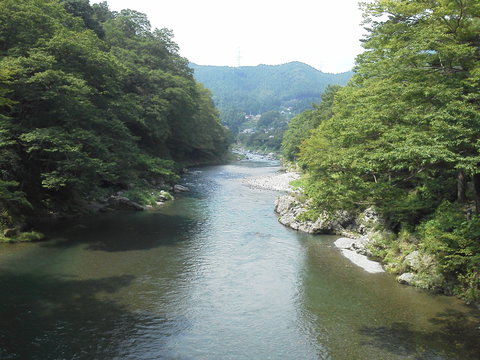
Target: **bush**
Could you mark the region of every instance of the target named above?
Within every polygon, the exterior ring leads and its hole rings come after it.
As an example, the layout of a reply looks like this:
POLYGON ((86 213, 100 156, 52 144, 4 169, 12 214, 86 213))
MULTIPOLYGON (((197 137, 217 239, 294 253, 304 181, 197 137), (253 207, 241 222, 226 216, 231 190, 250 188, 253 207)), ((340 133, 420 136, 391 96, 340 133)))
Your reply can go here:
POLYGON ((463 297, 468 301, 475 301, 479 299, 480 279, 480 217, 476 215, 469 217, 455 204, 445 201, 437 209, 433 217, 424 223, 419 227, 419 231, 422 248, 429 253, 434 254, 438 261, 440 271, 452 285, 452 292, 463 297))

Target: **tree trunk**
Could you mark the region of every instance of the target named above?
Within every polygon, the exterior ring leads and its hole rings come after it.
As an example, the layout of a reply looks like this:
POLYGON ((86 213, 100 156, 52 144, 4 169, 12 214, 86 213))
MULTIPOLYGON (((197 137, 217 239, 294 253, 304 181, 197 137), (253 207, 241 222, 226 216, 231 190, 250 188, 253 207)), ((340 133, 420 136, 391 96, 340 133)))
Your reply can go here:
POLYGON ((466 195, 467 185, 467 181, 466 176, 464 170, 459 170, 458 174, 457 175, 457 199, 458 203, 463 204, 465 204, 467 200, 466 195))
POLYGON ((479 214, 480 212, 480 173, 478 173, 473 176, 474 193, 475 199, 475 205, 476 213, 479 214))

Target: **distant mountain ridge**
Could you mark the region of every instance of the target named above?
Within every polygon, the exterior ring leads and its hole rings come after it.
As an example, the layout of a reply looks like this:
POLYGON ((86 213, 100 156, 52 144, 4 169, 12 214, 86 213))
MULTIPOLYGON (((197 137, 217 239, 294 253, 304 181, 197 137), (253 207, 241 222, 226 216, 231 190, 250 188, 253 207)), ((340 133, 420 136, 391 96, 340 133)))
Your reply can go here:
POLYGON ((196 80, 212 91, 214 101, 221 112, 227 109, 233 109, 253 114, 258 114, 273 110, 291 109, 295 114, 307 109, 311 104, 320 100, 320 95, 329 84, 345 85, 354 73, 350 71, 338 74, 324 73, 304 63, 298 62, 290 62, 282 65, 267 65, 232 67, 190 64, 196 80))

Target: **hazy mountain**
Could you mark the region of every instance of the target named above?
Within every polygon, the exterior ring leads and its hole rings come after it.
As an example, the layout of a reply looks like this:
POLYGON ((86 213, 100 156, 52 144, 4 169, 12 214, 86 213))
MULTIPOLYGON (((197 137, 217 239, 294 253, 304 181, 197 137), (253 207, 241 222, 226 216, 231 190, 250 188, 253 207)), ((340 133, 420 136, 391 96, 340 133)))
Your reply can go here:
POLYGON ((242 111, 248 114, 258 114, 273 110, 284 110, 289 107, 293 113, 298 113, 309 107, 312 103, 320 101, 320 95, 329 84, 345 85, 353 73, 349 72, 337 74, 324 73, 306 64, 299 62, 291 62, 283 65, 265 65, 236 67, 220 66, 206 66, 193 64, 189 65, 194 71, 195 78, 212 91, 214 101, 221 112, 232 109, 242 111))

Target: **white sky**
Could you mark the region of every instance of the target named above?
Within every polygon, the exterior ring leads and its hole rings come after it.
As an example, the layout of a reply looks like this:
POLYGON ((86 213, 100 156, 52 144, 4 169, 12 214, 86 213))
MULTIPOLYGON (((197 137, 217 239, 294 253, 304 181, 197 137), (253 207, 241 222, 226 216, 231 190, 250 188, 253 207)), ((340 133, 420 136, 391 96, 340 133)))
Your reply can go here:
MULTIPOLYGON (((134 0, 107 0, 110 10, 133 9, 147 14, 152 26, 158 28, 168 28, 174 31, 174 41, 180 46, 180 54, 192 62, 202 65, 218 65, 239 66, 239 60, 241 66, 264 64, 276 65, 294 61, 304 62, 324 72, 336 73, 352 70, 355 56, 362 51, 360 40, 364 31, 360 24, 362 19, 357 0, 244 0, 240 1, 218 0, 134 0)), ((91 0, 92 5, 102 0, 91 0)))

